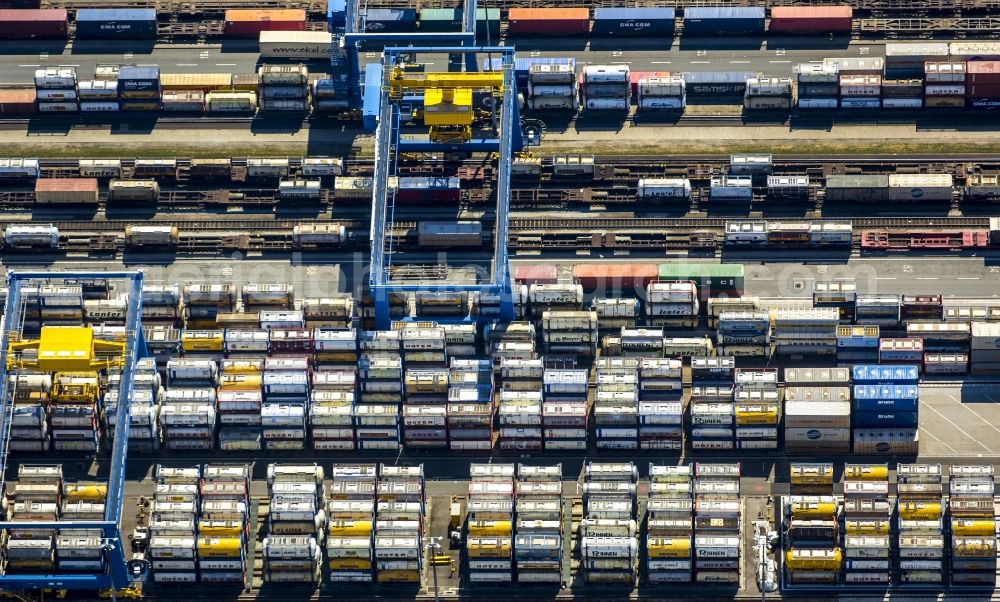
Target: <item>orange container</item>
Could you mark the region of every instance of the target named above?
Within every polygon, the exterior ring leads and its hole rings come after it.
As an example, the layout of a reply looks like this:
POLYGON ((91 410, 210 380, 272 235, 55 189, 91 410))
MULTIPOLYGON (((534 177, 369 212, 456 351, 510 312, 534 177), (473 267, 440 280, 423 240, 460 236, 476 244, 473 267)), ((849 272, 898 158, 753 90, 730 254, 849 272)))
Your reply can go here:
POLYGON ((658 278, 658 269, 656 264, 633 263, 627 264, 586 263, 574 265, 573 272, 574 281, 582 285, 583 289, 588 292, 602 290, 609 291, 640 290, 644 289, 648 283, 658 278))
POLYGON ((590 9, 583 7, 569 7, 567 8, 512 8, 508 10, 508 32, 513 35, 535 35, 564 36, 589 33, 590 27, 590 9))
POLYGON ((794 34, 829 33, 841 33, 850 32, 852 28, 853 9, 849 6, 777 6, 771 8, 771 17, 768 31, 779 33, 794 34))
POLYGON ((237 37, 258 38, 260 31, 305 31, 306 11, 302 9, 228 9, 225 13, 225 36, 230 37, 237 37))

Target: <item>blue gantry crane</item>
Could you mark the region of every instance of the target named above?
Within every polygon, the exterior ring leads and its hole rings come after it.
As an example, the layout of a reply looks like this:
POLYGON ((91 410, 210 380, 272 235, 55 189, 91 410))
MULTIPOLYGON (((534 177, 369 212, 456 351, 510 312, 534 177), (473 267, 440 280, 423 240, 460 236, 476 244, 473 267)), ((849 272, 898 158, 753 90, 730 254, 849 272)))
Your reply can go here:
MULTIPOLYGON (((515 54, 511 47, 421 47, 386 48, 383 53, 377 124, 371 231, 371 258, 369 284, 375 306, 376 326, 382 330, 390 327, 389 296, 393 293, 422 292, 473 292, 497 296, 500 301, 500 320, 509 322, 514 316, 507 246, 510 185, 510 168, 513 154, 523 148, 514 74, 515 54), (395 177, 398 155, 407 152, 473 153, 477 152, 496 153, 498 174, 496 183, 497 203, 492 266, 486 282, 471 284, 460 283, 420 284, 392 281, 390 270, 393 254, 387 243, 394 222, 396 189, 388 186, 390 178, 395 177), (433 126, 429 138, 401 135, 402 119, 400 107, 405 94, 436 92, 439 97, 458 99, 458 91, 487 86, 493 90, 494 117, 498 111, 496 137, 473 136, 470 129, 463 129, 456 139, 444 140, 435 137, 433 126), (404 57, 461 52, 468 63, 475 63, 478 55, 491 55, 500 58, 501 71, 483 73, 459 72, 407 74, 403 67, 404 57)), ((451 100, 453 107, 459 100, 451 100)))
POLYGON ((0 339, 0 491, 8 468, 9 457, 8 446, 13 420, 14 403, 8 387, 8 362, 12 361, 11 343, 17 343, 24 326, 24 309, 23 288, 57 282, 103 279, 122 282, 128 285, 128 304, 126 320, 126 338, 115 433, 110 459, 110 469, 104 517, 103 521, 59 521, 51 522, 0 521, 0 529, 58 529, 61 534, 81 530, 100 530, 106 559, 105 570, 96 573, 52 574, 14 574, 0 573, 0 591, 10 592, 46 589, 75 590, 116 590, 129 586, 135 575, 130 569, 120 528, 124 489, 129 421, 129 403, 125 402, 132 397, 134 367, 138 358, 147 353, 141 325, 141 312, 143 276, 141 272, 14 272, 7 273, 8 290, 4 315, 5 322, 0 339))

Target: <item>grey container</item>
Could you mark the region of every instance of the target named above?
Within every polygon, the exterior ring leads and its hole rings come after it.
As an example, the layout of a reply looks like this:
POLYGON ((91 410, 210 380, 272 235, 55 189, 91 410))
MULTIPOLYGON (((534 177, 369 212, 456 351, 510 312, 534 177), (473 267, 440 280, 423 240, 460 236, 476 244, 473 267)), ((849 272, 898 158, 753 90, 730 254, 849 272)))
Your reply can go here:
POLYGON ((765 17, 765 7, 690 7, 684 9, 684 25, 683 34, 687 36, 732 35, 756 35, 764 33, 765 17))
POLYGON ((155 9, 100 9, 90 8, 78 10, 75 17, 76 31, 75 36, 79 39, 105 39, 109 38, 124 39, 151 39, 157 36, 157 18, 155 9))

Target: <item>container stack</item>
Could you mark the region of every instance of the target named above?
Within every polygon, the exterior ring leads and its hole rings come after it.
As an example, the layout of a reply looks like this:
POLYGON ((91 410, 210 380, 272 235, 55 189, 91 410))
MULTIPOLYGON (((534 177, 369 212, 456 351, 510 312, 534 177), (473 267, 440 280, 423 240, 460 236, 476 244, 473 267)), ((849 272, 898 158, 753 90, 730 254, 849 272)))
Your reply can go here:
POLYGON ((585 369, 548 369, 543 372, 542 422, 543 449, 548 450, 586 450, 587 442, 587 405, 589 389, 589 372, 585 369))
POLYGON ((953 465, 950 472, 949 487, 949 503, 951 535, 951 564, 949 571, 952 587, 972 587, 993 589, 996 584, 997 545, 996 530, 996 515, 994 499, 995 482, 993 465, 953 465))
POLYGON ((868 362, 874 363, 878 361, 880 341, 880 327, 875 325, 865 326, 845 326, 838 326, 836 330, 837 344, 837 359, 841 361, 868 362))
POLYGON ((353 451, 355 447, 354 426, 354 409, 356 392, 357 366, 331 366, 313 373, 309 411, 309 420, 312 448, 317 451, 353 451))
POLYGON ((374 557, 377 569, 377 582, 381 584, 402 583, 419 585, 424 557, 423 526, 425 492, 423 466, 390 466, 382 464, 379 471, 374 557))
POLYGON ((899 327, 901 312, 901 295, 883 294, 881 295, 857 295, 855 305, 855 323, 859 325, 874 325, 889 330, 895 330, 899 327))
POLYGON ((590 585, 611 584, 630 587, 634 585, 638 566, 638 544, 636 526, 636 503, 638 472, 633 463, 601 463, 588 461, 584 469, 584 517, 580 524, 580 555, 586 583, 590 585))
MULTIPOLYGON (((843 489, 844 499, 844 523, 845 527, 844 548, 845 565, 844 583, 853 586, 874 586, 885 588, 891 586, 891 564, 890 521, 892 514, 892 507, 889 497, 888 464, 846 464, 844 471, 843 489)), ((818 528, 826 530, 827 526, 816 524, 818 528)), ((831 526, 836 529, 836 523, 831 526)))
MULTIPOLYGON (((514 450, 537 451, 542 449, 542 383, 537 380, 509 380, 504 377, 504 384, 499 393, 498 415, 499 419, 499 448, 506 450, 514 450)), ((505 361, 504 374, 515 373, 518 369, 506 366, 505 361)), ((533 364, 537 362, 538 376, 542 377, 540 360, 528 360, 533 364)), ((524 369, 535 373, 535 365, 524 369)))
POLYGON ((450 451, 474 451, 483 452, 491 450, 493 446, 494 386, 494 374, 490 360, 472 360, 452 358, 450 371, 447 410, 448 446, 450 451))
POLYGON ((836 64, 803 63, 796 65, 795 71, 796 93, 796 107, 803 109, 836 109, 839 105, 839 83, 840 77, 839 68, 836 64))
POLYGON ((647 507, 646 552, 647 561, 646 580, 651 585, 678 583, 691 583, 693 574, 693 512, 691 466, 658 465, 651 463, 649 469, 650 480, 647 507))
MULTIPOLYGON (((217 403, 219 427, 219 449, 223 451, 257 451, 261 450, 262 394, 262 376, 265 358, 249 358, 245 359, 226 359, 222 361, 217 403)), ((229 337, 233 330, 227 329, 227 345, 229 337)))
POLYGON ((854 446, 853 453, 876 454, 917 454, 919 449, 918 430, 919 386, 919 367, 914 365, 885 366, 863 364, 853 366, 852 371, 854 410, 852 418, 854 446))
POLYGON ((700 307, 697 285, 693 282, 685 281, 667 281, 665 282, 652 282, 647 285, 646 292, 645 312, 647 324, 669 327, 688 328, 697 326, 700 307))
POLYGON ((101 398, 101 389, 100 378, 97 373, 54 373, 49 408, 49 432, 53 442, 52 451, 70 451, 93 453, 98 450, 101 440, 101 434, 98 405, 101 398))
POLYGON ((262 543, 264 584, 286 583, 318 583, 321 578, 322 560, 322 545, 327 526, 323 488, 324 470, 316 464, 269 464, 267 471, 267 480, 270 499, 268 518, 268 534, 262 543))
POLYGON ((571 311, 579 311, 583 309, 583 289, 581 285, 568 283, 562 284, 555 284, 540 283, 529 286, 528 298, 533 315, 537 317, 542 316, 544 311, 548 310, 571 311))
POLYGON ((119 108, 119 102, 118 83, 116 79, 106 80, 79 81, 78 90, 81 112, 117 112, 119 108))
POLYGON ((993 322, 977 322, 971 322, 971 351, 970 355, 971 365, 971 373, 975 375, 991 375, 1000 373, 1000 324, 993 322))
POLYGON ((235 288, 230 284, 190 284, 184 286, 182 290, 182 303, 184 310, 185 326, 192 329, 201 328, 211 328, 217 326, 217 318, 219 314, 236 312, 237 297, 235 288))
POLYGON ((639 358, 605 358, 601 357, 595 362, 596 378, 593 408, 596 442, 597 449, 620 450, 638 450, 638 438, 639 358))
POLYGON ((227 584, 241 587, 246 583, 247 549, 250 530, 249 525, 250 500, 249 496, 250 470, 249 465, 209 465, 204 465, 199 490, 201 505, 198 521, 198 565, 200 582, 206 584, 227 584))
POLYGON ((471 464, 468 496, 467 549, 469 580, 473 585, 508 583, 513 582, 513 559, 514 539, 513 535, 514 513, 514 464, 471 464))
POLYGON ((149 534, 148 554, 154 582, 160 584, 190 584, 198 581, 196 562, 199 506, 199 486, 201 471, 197 468, 171 468, 157 465, 155 472, 155 489, 148 526, 149 534))
POLYGON ((785 368, 784 373, 785 386, 784 393, 784 449, 788 455, 847 454, 851 448, 851 398, 850 373, 847 368, 785 368))
POLYGON ((176 285, 144 285, 142 295, 142 318, 144 327, 163 325, 161 326, 175 327, 179 325, 182 317, 181 295, 180 286, 176 285))
POLYGON ((723 311, 718 315, 717 330, 718 354, 731 356, 770 357, 771 349, 771 327, 770 312, 757 310, 755 311, 723 311))
MULTIPOLYGON (((22 464, 18 466, 17 482, 7 482, 4 493, 5 519, 9 521, 59 521, 60 502, 63 489, 62 465, 32 465, 22 464)), ((54 554, 54 546, 57 542, 56 531, 52 529, 23 529, 17 528, 3 531, 5 569, 8 574, 46 572, 54 570, 57 558, 54 554)))
POLYGON ((406 368, 404 380, 404 387, 406 399, 402 409, 402 421, 404 445, 409 449, 448 449, 447 410, 450 374, 448 367, 406 368))
POLYGON ((119 71, 117 85, 119 104, 122 111, 161 111, 161 92, 159 67, 153 66, 122 66, 119 71))
POLYGON ((1000 62, 993 60, 976 60, 967 62, 967 69, 965 90, 967 99, 967 107, 975 109, 994 109, 1000 106, 1000 62))
POLYGON ((597 313, 598 327, 601 332, 617 331, 621 328, 630 328, 635 326, 637 319, 641 316, 639 300, 634 298, 596 298, 592 301, 591 310, 597 313))
POLYGON ((778 450, 778 432, 781 416, 781 394, 779 389, 777 368, 762 368, 760 369, 736 369, 735 374, 734 405, 736 444, 737 449, 750 450, 778 450))
POLYGON ((967 62, 927 62, 924 66, 924 105, 928 108, 962 108, 965 104, 965 96, 968 91, 966 67, 967 62))
POLYGON ((304 65, 289 65, 262 65, 258 70, 260 106, 261 110, 267 112, 304 112, 309 110, 309 71, 304 65))
POLYGON ((696 463, 694 467, 694 525, 696 582, 737 586, 740 581, 740 552, 742 537, 741 523, 742 505, 740 498, 740 464, 714 464, 696 463))
POLYGON ((844 109, 881 109, 881 99, 882 79, 881 75, 858 75, 841 73, 839 82, 840 90, 840 107, 844 109))
POLYGON ((814 284, 812 299, 814 307, 833 307, 838 308, 842 319, 846 321, 853 321, 854 311, 857 295, 857 282, 851 278, 842 280, 820 281, 814 284))
POLYGON ((594 356, 599 341, 597 312, 591 311, 544 311, 542 315, 541 324, 543 347, 545 353, 585 356, 594 356))
POLYGON ((530 466, 519 463, 515 490, 516 534, 514 540, 514 554, 518 584, 556 584, 562 582, 563 523, 562 504, 562 469, 560 464, 548 466, 530 466))
MULTIPOLYGON (((64 531, 55 538, 55 558, 59 570, 71 573, 83 571, 94 572, 104 569, 103 552, 101 542, 103 535, 99 529, 76 531, 64 531)), ((106 483, 84 482, 63 484, 62 500, 60 510, 60 518, 65 521, 102 521, 104 517, 107 491, 106 483)))
POLYGON ((899 567, 899 582, 901 586, 922 587, 942 585, 945 553, 944 515, 946 509, 941 468, 941 464, 899 464, 896 471, 897 475, 898 520, 897 524, 899 567))
POLYGON ((638 400, 639 448, 645 450, 663 450, 678 451, 683 450, 684 420, 685 407, 682 375, 684 362, 679 358, 640 358, 639 363, 639 396, 638 400))
POLYGON ((534 110, 567 110, 575 112, 579 107, 579 100, 576 80, 575 65, 559 64, 548 65, 536 64, 529 67, 529 81, 527 91, 527 108, 534 110))
POLYGON ((692 357, 691 362, 692 394, 690 406, 690 447, 695 450, 734 450, 734 398, 735 358, 727 356, 718 357, 692 357))
MULTIPOLYGON (((156 364, 154 358, 142 358, 136 362, 133 378, 133 391, 130 401, 128 443, 128 450, 149 453, 159 449, 159 419, 160 401, 163 393, 160 376, 156 369, 156 364)), ((104 422, 109 442, 114 440, 117 417, 120 382, 121 374, 116 372, 109 375, 109 384, 105 393, 103 410, 104 422)))
POLYGON ((62 113, 79 111, 77 87, 78 83, 76 70, 72 67, 57 67, 59 68, 36 69, 34 75, 35 92, 38 103, 38 111, 44 113, 58 112, 62 113))
POLYGON ((753 77, 748 80, 743 102, 744 109, 751 110, 789 110, 792 105, 792 82, 790 78, 782 77, 753 77))
POLYGON ((630 328, 622 327, 620 334, 620 340, 621 356, 639 358, 660 358, 663 354, 664 333, 662 328, 630 328))
POLYGON ((631 92, 629 69, 628 65, 589 65, 584 68, 581 78, 584 109, 588 111, 599 110, 606 110, 626 112, 630 109, 631 102, 630 98, 631 92))
POLYGON ((819 308, 817 309, 786 309, 774 311, 772 323, 774 343, 773 354, 783 356, 834 356, 837 350, 836 328, 839 323, 839 311, 835 308, 819 308))
POLYGON ((48 374, 32 374, 18 373, 8 375, 8 391, 12 392, 12 409, 10 435, 7 444, 10 451, 49 451, 51 443, 46 412, 46 407, 52 388, 52 376, 48 374))
POLYGON ((356 583, 371 583, 373 579, 373 536, 375 529, 375 511, 377 484, 376 464, 334 464, 326 491, 328 526, 326 544, 328 579, 333 584, 356 583))
POLYGON ((206 451, 213 448, 216 420, 216 387, 218 380, 218 367, 215 360, 178 358, 167 361, 167 387, 160 410, 160 422, 161 438, 166 449, 175 451, 198 450, 206 451))
POLYGON ((837 499, 833 495, 833 471, 831 465, 813 464, 792 464, 790 468, 792 482, 791 495, 784 499, 783 518, 783 527, 786 531, 783 565, 787 582, 794 585, 833 585, 838 583, 843 561, 843 555, 839 543, 839 507, 837 499), (834 529, 814 529, 813 526, 834 525, 834 529))
POLYGON ((903 109, 918 110, 923 107, 925 87, 922 79, 891 80, 887 79, 883 81, 882 92, 882 109, 903 109))
POLYGON ((637 84, 638 98, 637 104, 640 111, 655 111, 674 110, 683 111, 687 104, 686 87, 683 77, 678 75, 671 76, 648 76, 640 77, 637 84))
POLYGON ((358 375, 360 379, 357 402, 354 407, 356 444, 359 451, 391 451, 400 449, 399 425, 400 411, 403 395, 403 363, 400 354, 398 331, 367 331, 362 333, 360 345, 362 354, 360 359, 358 375))

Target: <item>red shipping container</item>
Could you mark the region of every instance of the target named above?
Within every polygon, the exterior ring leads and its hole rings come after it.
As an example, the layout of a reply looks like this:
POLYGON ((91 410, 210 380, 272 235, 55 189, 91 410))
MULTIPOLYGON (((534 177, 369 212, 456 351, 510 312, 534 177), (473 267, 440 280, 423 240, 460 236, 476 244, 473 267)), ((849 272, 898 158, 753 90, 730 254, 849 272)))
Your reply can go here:
POLYGON ((852 23, 853 9, 849 6, 777 6, 771 8, 769 31, 776 33, 797 34, 832 33, 844 33, 852 31, 852 23))
POLYGON ((573 280, 582 285, 586 292, 599 291, 621 291, 644 290, 648 283, 657 279, 658 275, 658 269, 656 264, 631 263, 627 264, 589 263, 575 265, 573 269, 573 280))
POLYGON ((634 101, 638 98, 638 83, 641 78, 648 77, 669 77, 670 73, 663 71, 647 72, 631 71, 630 74, 631 94, 634 101))
POLYGON ((508 32, 513 35, 523 34, 557 36, 561 36, 590 33, 590 8, 572 7, 566 8, 511 8, 508 12, 508 32))
POLYGON ((36 112, 36 93, 34 88, 13 88, 11 89, 0 89, 0 114, 30 114, 36 112))
POLYGON ((67 35, 67 9, 1 9, 0 14, 0 39, 56 38, 66 39, 67 35))
POLYGON ((524 265, 515 267, 514 276, 514 281, 519 284, 527 285, 536 284, 556 284, 558 280, 558 269, 553 265, 524 265))
POLYGON ((966 65, 966 82, 969 84, 977 83, 982 84, 1000 84, 1000 61, 968 61, 966 65))
POLYGON ((306 11, 302 9, 271 9, 267 10, 245 9, 227 9, 225 13, 225 35, 231 37, 239 37, 258 38, 261 31, 305 31, 306 11))
POLYGON ((989 98, 1000 97, 1000 82, 995 83, 985 84, 968 84, 966 87, 966 96, 970 98, 989 98))

